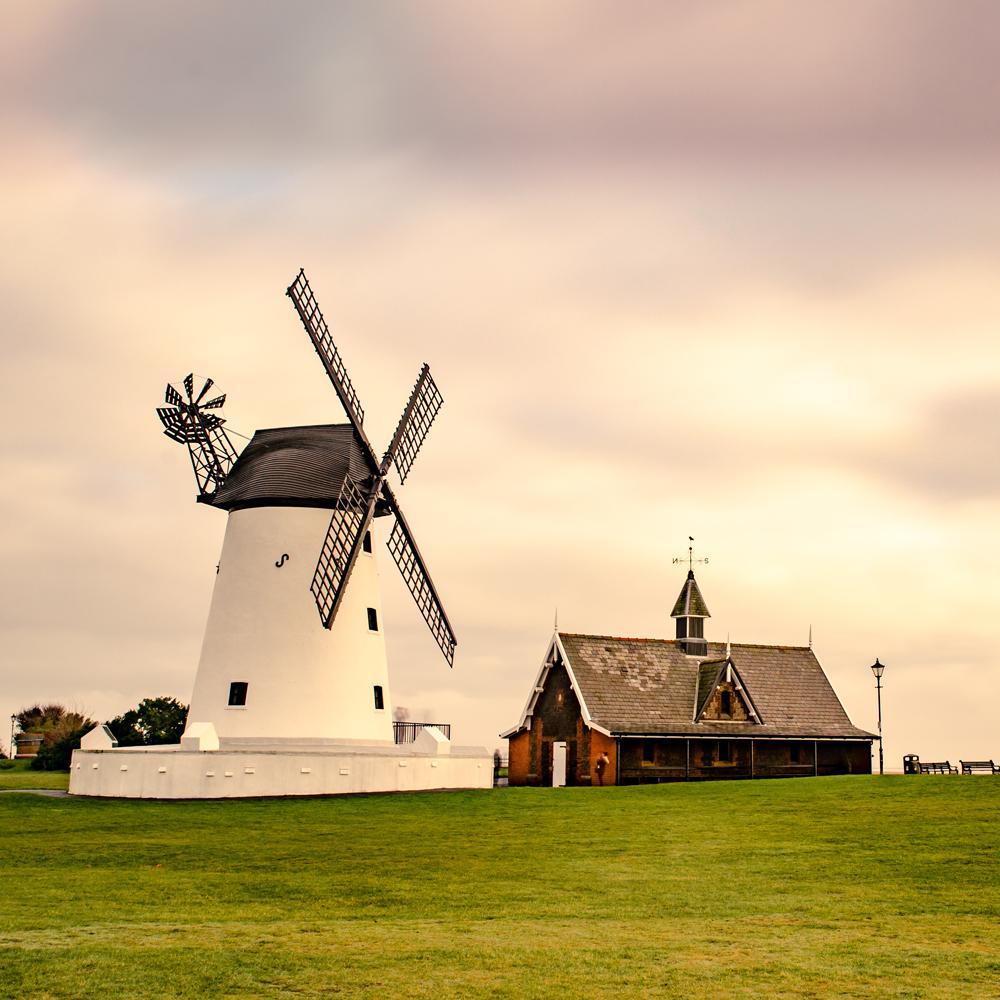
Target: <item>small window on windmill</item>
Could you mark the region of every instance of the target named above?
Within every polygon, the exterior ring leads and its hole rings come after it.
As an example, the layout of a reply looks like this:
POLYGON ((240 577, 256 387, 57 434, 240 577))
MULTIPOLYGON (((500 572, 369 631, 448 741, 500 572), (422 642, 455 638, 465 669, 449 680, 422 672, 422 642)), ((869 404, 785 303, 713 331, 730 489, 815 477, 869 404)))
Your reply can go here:
POLYGON ((384 710, 384 703, 383 688, 379 685, 374 685, 374 705, 376 710, 384 710))
POLYGON ((370 531, 366 531, 363 540, 362 548, 365 553, 372 553, 372 542, 371 535, 370 531))
POLYGON ((794 744, 790 747, 789 754, 790 764, 800 764, 801 750, 799 744, 794 744))
POLYGON ((248 682, 231 682, 228 703, 229 706, 238 707, 245 706, 247 697, 248 686, 248 682))
POLYGON ((724 716, 732 716, 732 693, 729 691, 722 691, 720 694, 720 714, 724 716))
POLYGON ((655 743, 650 740, 643 741, 642 759, 644 764, 651 764, 655 763, 655 743))
POLYGON ((378 632, 378 621, 376 608, 368 608, 367 610, 368 624, 369 631, 378 632))

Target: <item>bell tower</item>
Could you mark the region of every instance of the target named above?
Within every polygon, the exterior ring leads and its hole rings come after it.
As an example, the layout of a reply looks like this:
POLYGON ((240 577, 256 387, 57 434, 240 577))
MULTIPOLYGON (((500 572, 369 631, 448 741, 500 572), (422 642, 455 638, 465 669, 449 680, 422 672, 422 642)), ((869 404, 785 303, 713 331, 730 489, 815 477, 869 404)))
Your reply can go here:
POLYGON ((707 563, 707 558, 695 560, 693 556, 693 538, 689 536, 689 545, 687 559, 677 558, 672 561, 676 564, 685 561, 689 564, 687 577, 671 613, 676 622, 676 638, 685 654, 695 656, 706 656, 708 652, 707 645, 704 635, 704 621, 711 616, 697 583, 693 570, 694 562, 707 563))
POLYGON ((676 620, 676 637, 685 653, 694 656, 707 656, 707 642, 704 636, 704 622, 710 615, 695 578, 693 570, 689 570, 684 584, 670 616, 676 620))

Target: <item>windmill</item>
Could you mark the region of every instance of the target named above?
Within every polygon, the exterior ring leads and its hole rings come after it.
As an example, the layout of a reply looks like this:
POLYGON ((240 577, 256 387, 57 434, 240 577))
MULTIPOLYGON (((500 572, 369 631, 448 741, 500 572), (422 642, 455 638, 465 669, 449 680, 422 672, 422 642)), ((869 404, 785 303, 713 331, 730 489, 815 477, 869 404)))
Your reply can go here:
POLYGON ((205 402, 201 401, 215 383, 207 377, 197 397, 193 395, 194 375, 189 373, 183 380, 186 399, 171 383, 166 386, 165 401, 169 406, 157 408, 156 412, 163 425, 166 436, 187 446, 201 497, 206 497, 223 482, 238 454, 222 425, 226 422, 220 415, 206 411, 221 409, 226 398, 224 393, 205 402))
POLYGON ((227 511, 229 515, 189 716, 190 722, 211 723, 222 738, 391 740, 391 712, 376 563, 370 556, 376 519, 392 518, 386 545, 446 661, 452 666, 457 638, 388 477, 393 470, 404 483, 444 401, 425 363, 422 367, 387 448, 379 459, 363 427, 364 410, 303 270, 286 291, 346 413, 348 423, 260 429, 238 455, 220 415, 224 394, 204 401, 214 383, 208 378, 196 395, 193 374, 183 379, 183 393, 168 384, 164 406, 156 410, 167 436, 188 448, 201 502, 227 511))

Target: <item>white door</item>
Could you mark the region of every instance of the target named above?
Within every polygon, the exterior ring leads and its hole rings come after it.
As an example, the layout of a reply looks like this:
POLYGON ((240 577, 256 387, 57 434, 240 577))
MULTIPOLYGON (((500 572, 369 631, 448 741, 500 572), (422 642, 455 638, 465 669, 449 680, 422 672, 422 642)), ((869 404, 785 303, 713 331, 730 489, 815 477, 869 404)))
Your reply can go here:
POLYGON ((565 786, 566 782, 567 746, 566 742, 554 742, 552 746, 552 787, 558 787, 565 786))

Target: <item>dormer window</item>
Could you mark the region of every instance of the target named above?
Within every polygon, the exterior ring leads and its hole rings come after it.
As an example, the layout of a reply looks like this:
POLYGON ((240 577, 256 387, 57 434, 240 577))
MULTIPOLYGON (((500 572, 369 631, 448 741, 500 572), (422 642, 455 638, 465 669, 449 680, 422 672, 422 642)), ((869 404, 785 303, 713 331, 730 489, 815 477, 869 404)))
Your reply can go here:
POLYGON ((725 717, 732 717, 732 693, 729 691, 722 691, 720 694, 720 714, 725 717))

